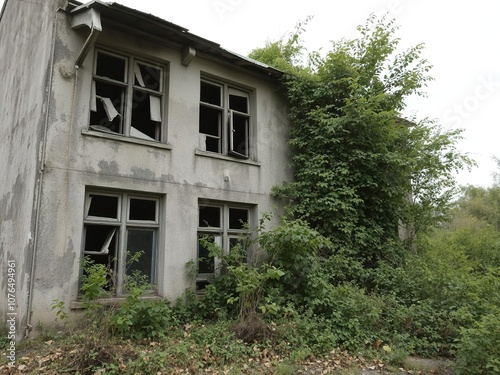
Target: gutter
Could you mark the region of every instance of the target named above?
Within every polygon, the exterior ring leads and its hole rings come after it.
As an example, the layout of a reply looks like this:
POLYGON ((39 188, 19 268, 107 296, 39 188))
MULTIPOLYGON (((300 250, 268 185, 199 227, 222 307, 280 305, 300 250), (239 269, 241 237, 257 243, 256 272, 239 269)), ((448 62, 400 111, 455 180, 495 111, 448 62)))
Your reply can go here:
POLYGON ((72 19, 72 29, 77 29, 87 25, 90 29, 90 33, 83 46, 76 60, 75 65, 78 69, 82 65, 92 45, 96 40, 102 30, 101 22, 100 17, 100 11, 96 9, 92 8, 84 12, 75 14, 72 19))

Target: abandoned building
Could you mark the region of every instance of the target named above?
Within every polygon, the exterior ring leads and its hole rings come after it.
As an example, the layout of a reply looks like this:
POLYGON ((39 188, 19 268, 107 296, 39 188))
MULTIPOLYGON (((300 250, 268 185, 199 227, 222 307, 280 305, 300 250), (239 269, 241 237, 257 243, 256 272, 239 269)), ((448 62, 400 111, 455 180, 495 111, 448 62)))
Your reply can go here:
MULTIPOLYGON (((154 16, 115 3, 56 0, 32 1, 6 0, 0 13, 0 177, 0 256, 2 268, 0 315, 5 323, 8 315, 15 312, 18 338, 40 322, 46 324, 54 323, 55 313, 50 309, 54 300, 63 301, 67 307, 78 310, 83 260, 85 256, 110 268, 114 276, 114 298, 124 297, 123 280, 132 269, 140 269, 154 287, 153 295, 172 300, 182 295, 187 288, 202 289, 213 274, 217 263, 198 242, 201 235, 208 235, 226 251, 235 244, 246 223, 251 227, 256 226, 261 213, 273 211, 279 204, 271 195, 271 187, 290 181, 287 114, 275 90, 282 72, 224 49, 220 45, 190 33, 186 29, 154 16), (208 259, 200 264, 196 276, 186 272, 186 265, 200 258, 208 259), (138 263, 127 267, 129 257, 140 251, 142 255, 138 263)), ((269 227, 277 224, 276 215, 269 227)))

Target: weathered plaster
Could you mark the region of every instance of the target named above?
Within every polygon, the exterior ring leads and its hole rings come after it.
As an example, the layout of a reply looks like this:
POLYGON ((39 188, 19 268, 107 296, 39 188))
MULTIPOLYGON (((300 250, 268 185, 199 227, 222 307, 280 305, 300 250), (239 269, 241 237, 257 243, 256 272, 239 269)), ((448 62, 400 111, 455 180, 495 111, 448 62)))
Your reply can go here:
MULTIPOLYGON (((39 179, 39 160, 47 99, 46 88, 51 56, 51 46, 54 15, 57 7, 64 4, 64 0, 49 0, 39 3, 6 0, 4 12, 0 21, 0 77, 2 77, 2 86, 0 90, 0 173, 3 181, 0 185, 1 211, 7 215, 0 215, 0 264, 4 265, 11 259, 16 260, 17 338, 22 337, 27 320, 28 292, 30 266, 35 224, 36 191, 39 179)), ((0 298, 0 314, 3 322, 6 312, 6 298, 0 298)), ((5 282, 2 282, 1 296, 6 296, 5 282)))

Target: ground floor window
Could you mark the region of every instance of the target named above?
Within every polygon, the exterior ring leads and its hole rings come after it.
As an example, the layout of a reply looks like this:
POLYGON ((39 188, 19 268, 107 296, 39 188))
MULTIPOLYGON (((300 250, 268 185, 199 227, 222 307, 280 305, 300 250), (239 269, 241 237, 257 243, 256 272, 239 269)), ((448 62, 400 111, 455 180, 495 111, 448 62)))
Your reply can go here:
POLYGON ((220 265, 219 259, 211 255, 201 239, 204 238, 218 245, 226 254, 243 239, 245 234, 248 234, 248 225, 250 221, 251 209, 250 207, 228 204, 221 204, 209 202, 204 202, 199 204, 197 260, 198 270, 196 284, 198 290, 204 289, 217 272, 220 265))
POLYGON ((107 289, 112 293, 119 296, 126 293, 126 279, 138 270, 152 287, 157 283, 157 260, 158 238, 160 225, 159 214, 160 199, 153 196, 129 193, 102 191, 87 191, 85 197, 83 239, 84 237, 83 252, 84 257, 96 264, 104 264, 108 271, 108 282, 107 289), (137 262, 130 262, 134 256, 139 258, 137 262))

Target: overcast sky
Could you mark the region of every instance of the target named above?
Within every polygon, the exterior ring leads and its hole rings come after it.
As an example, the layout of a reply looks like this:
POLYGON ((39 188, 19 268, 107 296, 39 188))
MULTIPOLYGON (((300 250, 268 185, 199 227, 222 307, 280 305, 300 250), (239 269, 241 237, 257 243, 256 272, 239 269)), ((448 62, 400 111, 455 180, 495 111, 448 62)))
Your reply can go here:
POLYGON ((330 41, 354 37, 356 25, 364 24, 371 13, 381 14, 388 13, 400 27, 398 35, 401 39, 401 45, 406 47, 424 43, 426 47, 423 54, 434 67, 430 74, 436 79, 427 86, 428 97, 424 99, 417 98, 408 102, 408 110, 419 119, 429 117, 438 120, 446 129, 463 128, 464 139, 458 147, 476 160, 478 167, 471 172, 461 172, 458 177, 458 183, 488 186, 492 183, 491 173, 497 170, 496 165, 491 159, 492 155, 500 157, 500 150, 497 146, 500 138, 500 117, 498 113, 500 98, 500 2, 496 0, 459 1, 443 0, 355 0, 351 1, 321 0, 176 0, 117 0, 121 4, 155 15, 186 28, 193 33, 218 43, 226 48, 247 55, 253 48, 263 46, 266 40, 274 40, 293 30, 296 22, 313 15, 303 39, 308 50, 329 50, 330 41))

